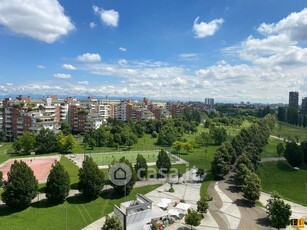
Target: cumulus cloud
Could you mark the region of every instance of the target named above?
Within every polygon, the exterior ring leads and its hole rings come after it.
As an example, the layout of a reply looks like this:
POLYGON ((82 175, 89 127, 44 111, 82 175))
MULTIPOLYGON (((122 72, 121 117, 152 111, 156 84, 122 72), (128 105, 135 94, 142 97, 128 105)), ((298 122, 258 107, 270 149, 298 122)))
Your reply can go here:
POLYGON ((127 49, 123 47, 120 47, 119 50, 123 52, 127 51, 127 49))
POLYGON ((103 23, 108 26, 112 27, 116 27, 118 26, 119 18, 119 13, 116 11, 112 9, 110 10, 105 10, 102 8, 97 7, 99 6, 93 6, 93 11, 94 9, 95 14, 99 15, 102 22, 103 23))
POLYGON ((63 68, 67 70, 76 70, 76 67, 72 66, 74 65, 68 64, 63 64, 62 67, 63 68))
POLYGON ((6 83, 7 86, 13 86, 13 83, 6 83))
POLYGON ((285 34, 290 38, 293 40, 298 41, 307 41, 307 8, 306 8, 299 12, 294 12, 289 15, 285 18, 281 20, 277 23, 267 24, 268 23, 263 23, 258 27, 257 31, 265 35, 276 34, 285 34))
POLYGON ((42 65, 37 65, 36 67, 40 69, 45 69, 46 67, 42 65))
POLYGON ((17 34, 25 35, 38 40, 48 43, 52 43, 60 38, 61 36, 66 35, 75 28, 71 21, 69 17, 64 14, 64 10, 57 0, 39 0, 41 1, 33 0, 22 1, 18 0, 2 0, 0 6, 0 23, 8 28, 17 34))
POLYGON ((224 21, 223 19, 217 19, 210 21, 212 22, 205 23, 207 22, 202 22, 198 23, 199 17, 198 17, 194 20, 193 29, 196 38, 204 38, 208 36, 212 36, 217 32, 224 21))
POLYGON ((240 44, 224 49, 224 52, 235 56, 239 56, 241 59, 249 61, 253 64, 260 65, 265 65, 285 67, 289 68, 291 66, 295 68, 299 66, 303 66, 307 64, 307 48, 299 43, 307 41, 307 9, 305 9, 297 13, 295 12, 290 14, 290 15, 276 23, 269 24, 263 23, 259 26, 257 30, 263 37, 259 38, 252 36, 250 36, 240 44))
POLYGON ((71 77, 71 75, 70 74, 59 73, 52 75, 56 78, 66 79, 70 79, 71 77))
POLYGON ((92 27, 92 29, 96 27, 98 25, 94 22, 91 22, 89 25, 91 29, 92 27))
POLYGON ((84 62, 97 62, 101 61, 101 58, 99 54, 97 53, 87 53, 77 56, 77 58, 75 58, 79 61, 84 62))

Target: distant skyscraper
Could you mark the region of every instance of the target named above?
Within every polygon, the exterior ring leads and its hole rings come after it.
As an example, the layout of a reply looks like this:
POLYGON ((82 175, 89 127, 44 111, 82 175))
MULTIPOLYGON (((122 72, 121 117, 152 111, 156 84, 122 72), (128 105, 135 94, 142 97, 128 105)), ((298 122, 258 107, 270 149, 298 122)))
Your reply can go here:
POLYGON ((300 93, 291 91, 290 93, 289 91, 289 108, 292 108, 298 110, 298 106, 299 94, 300 93))
POLYGON ((303 97, 302 100, 302 104, 301 107, 302 105, 301 112, 302 114, 307 115, 307 97, 303 97))
POLYGON ((205 104, 211 106, 215 105, 214 104, 214 99, 212 98, 205 98, 205 104))

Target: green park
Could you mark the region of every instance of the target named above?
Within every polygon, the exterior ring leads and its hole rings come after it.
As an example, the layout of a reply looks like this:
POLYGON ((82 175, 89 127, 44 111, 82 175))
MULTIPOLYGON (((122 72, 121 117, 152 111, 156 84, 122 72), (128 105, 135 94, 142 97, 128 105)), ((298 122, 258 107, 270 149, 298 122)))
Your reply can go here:
MULTIPOLYGON (((84 135, 70 135, 69 139, 64 135, 59 137, 61 141, 69 143, 73 136, 73 142, 59 147, 61 151, 52 148, 45 152, 43 146, 33 143, 33 148, 23 153, 22 140, 17 146, 16 142, 4 142, 0 149, 0 164, 9 159, 14 159, 22 157, 31 157, 29 151, 38 150, 39 156, 49 156, 61 154, 60 163, 68 173, 70 178, 70 187, 76 190, 79 179, 79 169, 72 161, 67 158, 65 154, 74 154, 80 156, 90 156, 97 165, 107 165, 120 161, 123 157, 131 163, 136 164, 138 154, 142 155, 146 162, 156 162, 160 150, 164 149, 169 152, 170 160, 173 164, 175 160, 174 156, 179 157, 188 162, 190 167, 204 168, 207 175, 202 184, 200 193, 202 197, 206 197, 209 184, 229 172, 217 173, 214 162, 219 160, 218 156, 225 143, 233 143, 243 130, 248 130, 260 122, 261 118, 246 116, 230 117, 206 116, 203 122, 192 122, 193 126, 188 126, 188 122, 183 118, 174 121, 170 119, 168 126, 163 126, 160 130, 154 129, 152 123, 145 128, 140 128, 141 124, 132 124, 140 129, 135 131, 128 125, 117 125, 111 128, 100 129, 84 135), (125 141, 125 132, 130 138, 125 141), (109 133, 113 133, 112 138, 108 137, 109 133)), ((49 229, 69 229, 80 229, 113 211, 114 204, 118 205, 125 200, 133 199, 137 193, 146 194, 160 185, 150 185, 132 189, 126 197, 120 196, 112 190, 103 190, 96 199, 90 200, 82 196, 68 196, 62 204, 51 204, 45 199, 31 203, 29 207, 20 211, 15 211, 4 205, 0 205, 0 221, 2 229, 17 228, 21 226, 25 229, 41 229, 41 226, 49 226, 49 229)), ((263 191, 269 193, 276 191, 285 199, 307 206, 306 165, 302 163, 299 170, 294 170, 286 160, 259 163, 255 172, 259 177, 263 191)), ((303 141, 307 139, 305 135, 307 129, 300 128, 295 126, 276 122, 263 146, 259 155, 261 159, 279 156, 276 149, 278 144, 286 145, 285 141, 292 137, 303 141)), ((181 164, 172 166, 183 172, 187 169, 187 165, 181 164)), ((39 192, 45 192, 46 184, 42 182, 39 186, 39 192)), ((107 169, 101 169, 102 172, 107 173, 107 169)), ((1 194, 4 189, 0 189, 1 194)), ((38 137, 29 137, 34 139, 38 137)), ((158 167, 154 165, 149 167, 158 167)))

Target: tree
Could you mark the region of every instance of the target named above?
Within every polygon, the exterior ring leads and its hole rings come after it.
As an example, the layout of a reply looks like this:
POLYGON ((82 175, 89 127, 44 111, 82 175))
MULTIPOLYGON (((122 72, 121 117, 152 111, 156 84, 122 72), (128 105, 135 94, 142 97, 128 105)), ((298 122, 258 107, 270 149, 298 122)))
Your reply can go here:
POLYGON ((180 153, 180 151, 183 147, 184 143, 180 141, 176 140, 178 141, 175 141, 172 145, 172 147, 177 151, 175 152, 180 153))
POLYGON ((44 129, 40 129, 38 134, 36 135, 35 140, 35 144, 36 152, 39 153, 45 153, 56 152, 58 149, 59 144, 55 134, 52 130, 43 128, 44 129))
POLYGON ((105 222, 102 228, 100 229, 103 230, 122 230, 122 227, 120 221, 117 216, 111 216, 107 215, 106 218, 105 222))
POLYGON ((212 126, 211 125, 209 132, 210 136, 211 136, 215 143, 215 144, 220 145, 225 141, 226 141, 227 137, 227 132, 225 128, 220 128, 212 126))
POLYGON ((7 204, 11 208, 19 210, 27 208, 31 203, 32 200, 36 195, 38 191, 38 182, 34 175, 32 170, 25 162, 21 161, 17 161, 15 160, 10 169, 8 173, 8 177, 7 181, 4 181, 3 191, 2 198, 3 202, 7 204))
POLYGON ((207 211, 209 207, 208 200, 209 200, 207 196, 203 197, 199 200, 197 202, 197 212, 201 213, 203 216, 203 213, 207 213, 207 211))
POLYGON ((268 203, 266 206, 267 212, 272 226, 278 229, 282 228, 286 228, 290 223, 290 218, 292 214, 291 207, 290 205, 285 203, 280 197, 280 196, 277 192, 273 192, 270 199, 269 198, 268 203))
POLYGON ((67 153, 71 151, 75 146, 76 145, 74 137, 72 134, 70 134, 66 136, 61 132, 58 133, 57 137, 59 144, 59 152, 62 153, 67 153))
POLYGON ((87 156, 86 157, 84 161, 83 160, 82 166, 83 167, 79 169, 78 177, 79 175, 78 189, 82 194, 88 198, 96 198, 100 193, 103 187, 105 182, 104 177, 104 175, 102 171, 100 171, 97 165, 93 160, 93 159, 87 156))
POLYGON ((236 172, 234 180, 237 185, 239 186, 243 186, 245 178, 245 177, 251 173, 253 172, 249 169, 248 169, 246 165, 242 163, 236 165, 236 172))
POLYGON ((304 156, 304 161, 306 165, 307 163, 307 141, 303 141, 302 143, 301 141, 300 147, 302 151, 304 156))
POLYGON ((64 135, 68 135, 72 133, 72 130, 70 124, 66 121, 62 121, 60 125, 60 130, 62 131, 64 135))
POLYGON ((254 203, 259 199, 261 191, 261 183, 259 178, 257 174, 255 173, 250 173, 245 176, 243 187, 243 194, 246 199, 253 203, 254 203))
POLYGON ((129 151, 130 150, 134 143, 135 142, 131 139, 128 139, 128 141, 126 143, 128 147, 129 151))
POLYGON ((58 204, 59 203, 63 203, 65 199, 69 194, 70 186, 70 180, 68 172, 64 170, 64 167, 59 163, 61 162, 56 162, 52 167, 48 176, 45 190, 46 196, 49 202, 58 204))
POLYGON ((297 143, 293 142, 288 142, 287 144, 286 142, 285 157, 289 164, 293 167, 297 167, 301 165, 303 161, 304 157, 303 152, 300 147, 299 147, 297 143))
POLYGON ((185 217, 185 222, 186 224, 191 226, 191 230, 193 226, 199 226, 202 218, 201 214, 200 214, 196 211, 192 209, 188 209, 188 211, 185 217))
POLYGON ((26 131, 27 132, 23 132, 22 136, 21 136, 13 143, 13 147, 16 152, 20 152, 20 151, 24 153, 25 154, 30 154, 31 151, 34 150, 35 140, 35 135, 30 133, 26 131))
POLYGON ((161 149, 161 150, 158 155, 157 162, 156 160, 156 165, 159 171, 160 172, 164 173, 168 173, 170 170, 171 166, 171 162, 169 157, 167 153, 164 149, 161 149))
POLYGON ((67 152, 71 152, 74 148, 76 144, 74 136, 71 134, 70 134, 66 136, 66 139, 63 151, 66 153, 67 152))
POLYGON ((230 168, 230 164, 225 158, 221 152, 216 152, 216 153, 212 162, 211 163, 211 170, 213 178, 218 180, 221 179, 229 172, 230 168))
POLYGON ((205 173, 204 167, 200 167, 197 169, 196 176, 199 177, 200 181, 202 177, 205 173))
POLYGON ((1 131, 0 132, 0 143, 4 142, 6 140, 6 136, 5 132, 1 131))
POLYGON ((0 189, 3 185, 3 174, 1 170, 0 173, 0 189))
POLYGON ((188 142, 184 142, 183 145, 184 150, 189 153, 190 152, 194 151, 193 150, 193 145, 192 144, 188 142))
POLYGON ((285 148, 283 144, 284 143, 278 143, 277 148, 276 146, 277 150, 277 153, 280 158, 284 153, 285 151, 285 148))
POLYGON ((147 177, 148 169, 147 163, 145 157, 144 159, 143 155, 139 154, 137 156, 136 163, 134 167, 137 175, 138 177, 138 179, 142 179, 147 177))
POLYGON ((211 141, 212 139, 210 135, 208 135, 210 134, 206 132, 202 132, 197 136, 196 135, 195 139, 196 144, 203 146, 208 146, 208 145, 211 141))

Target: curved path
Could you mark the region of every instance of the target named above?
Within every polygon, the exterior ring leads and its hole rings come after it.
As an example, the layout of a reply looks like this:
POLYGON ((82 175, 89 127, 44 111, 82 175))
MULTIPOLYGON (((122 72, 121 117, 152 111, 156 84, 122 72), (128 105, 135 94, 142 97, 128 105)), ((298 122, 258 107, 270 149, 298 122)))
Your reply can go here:
POLYGON ((209 195, 213 197, 212 203, 209 207, 209 210, 215 220, 218 224, 221 229, 272 229, 268 225, 266 209, 255 206, 252 206, 244 199, 242 194, 239 189, 235 185, 233 179, 233 172, 225 176, 225 180, 213 183, 209 186, 208 191, 209 195))

